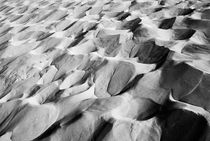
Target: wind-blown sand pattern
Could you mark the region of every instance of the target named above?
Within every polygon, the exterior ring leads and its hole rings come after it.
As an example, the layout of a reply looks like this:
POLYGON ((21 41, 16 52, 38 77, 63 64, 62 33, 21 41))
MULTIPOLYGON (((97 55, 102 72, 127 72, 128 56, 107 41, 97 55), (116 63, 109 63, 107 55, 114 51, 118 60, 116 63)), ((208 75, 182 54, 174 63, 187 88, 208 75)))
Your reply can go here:
POLYGON ((210 141, 210 6, 210 0, 0 0, 0 141, 210 141))

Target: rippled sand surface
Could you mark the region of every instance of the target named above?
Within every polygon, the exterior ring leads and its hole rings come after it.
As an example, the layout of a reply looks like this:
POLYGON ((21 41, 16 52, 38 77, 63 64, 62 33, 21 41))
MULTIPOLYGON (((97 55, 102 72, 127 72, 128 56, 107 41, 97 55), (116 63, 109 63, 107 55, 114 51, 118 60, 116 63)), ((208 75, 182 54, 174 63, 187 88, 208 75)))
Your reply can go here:
POLYGON ((210 141, 210 6, 210 0, 0 0, 0 141, 210 141))

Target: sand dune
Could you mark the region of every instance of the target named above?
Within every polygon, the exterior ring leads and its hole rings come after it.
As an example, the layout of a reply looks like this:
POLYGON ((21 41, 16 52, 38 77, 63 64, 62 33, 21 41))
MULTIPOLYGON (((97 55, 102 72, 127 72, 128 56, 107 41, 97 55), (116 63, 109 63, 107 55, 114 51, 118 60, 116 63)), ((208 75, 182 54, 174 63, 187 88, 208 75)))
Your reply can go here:
POLYGON ((210 136, 210 4, 209 0, 0 0, 0 141, 210 141, 210 136))

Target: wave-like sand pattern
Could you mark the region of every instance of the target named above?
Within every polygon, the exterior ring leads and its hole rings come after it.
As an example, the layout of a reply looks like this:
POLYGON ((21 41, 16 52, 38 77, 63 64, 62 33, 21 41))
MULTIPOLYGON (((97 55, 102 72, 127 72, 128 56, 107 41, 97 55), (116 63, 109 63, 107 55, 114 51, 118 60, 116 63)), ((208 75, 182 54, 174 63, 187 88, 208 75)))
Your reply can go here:
POLYGON ((0 141, 210 141, 210 136, 210 4, 209 0, 0 0, 0 141))

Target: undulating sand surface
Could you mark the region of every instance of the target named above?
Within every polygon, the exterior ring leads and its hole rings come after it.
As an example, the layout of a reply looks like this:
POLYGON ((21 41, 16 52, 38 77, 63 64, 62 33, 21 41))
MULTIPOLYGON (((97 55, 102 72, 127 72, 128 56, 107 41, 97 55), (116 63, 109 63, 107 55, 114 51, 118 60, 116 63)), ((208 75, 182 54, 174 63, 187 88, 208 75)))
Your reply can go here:
POLYGON ((210 6, 210 0, 0 0, 0 141, 210 141, 210 6))

